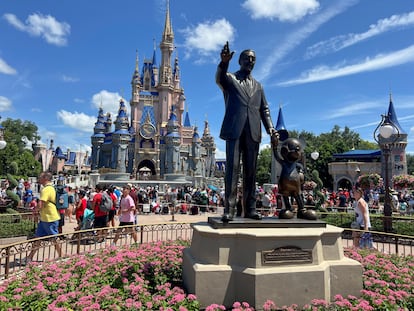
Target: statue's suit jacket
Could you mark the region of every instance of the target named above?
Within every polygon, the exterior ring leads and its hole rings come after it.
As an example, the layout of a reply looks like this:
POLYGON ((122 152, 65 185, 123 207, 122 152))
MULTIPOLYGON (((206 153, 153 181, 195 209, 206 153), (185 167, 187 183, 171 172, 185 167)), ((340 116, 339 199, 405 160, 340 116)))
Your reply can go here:
POLYGON ((247 121, 249 122, 250 130, 253 140, 260 143, 261 139, 261 120, 268 134, 270 134, 269 130, 273 127, 270 115, 268 104, 263 91, 262 85, 250 76, 248 83, 242 85, 239 81, 241 75, 239 71, 233 74, 227 72, 228 67, 228 63, 220 63, 217 70, 216 77, 216 82, 222 90, 225 98, 225 113, 220 134, 220 138, 227 140, 239 139, 247 121))

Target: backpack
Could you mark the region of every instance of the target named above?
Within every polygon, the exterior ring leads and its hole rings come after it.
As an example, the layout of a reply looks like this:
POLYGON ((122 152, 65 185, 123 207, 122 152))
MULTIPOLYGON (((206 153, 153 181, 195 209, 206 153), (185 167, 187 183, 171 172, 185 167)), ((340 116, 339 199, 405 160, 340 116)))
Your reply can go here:
POLYGON ((107 213, 108 212, 112 209, 113 205, 113 201, 110 195, 105 191, 101 193, 103 194, 102 195, 101 202, 99 208, 101 212, 107 213))
POLYGON ((56 199, 55 204, 57 209, 67 209, 69 206, 68 194, 63 185, 57 185, 56 187, 55 185, 56 199))

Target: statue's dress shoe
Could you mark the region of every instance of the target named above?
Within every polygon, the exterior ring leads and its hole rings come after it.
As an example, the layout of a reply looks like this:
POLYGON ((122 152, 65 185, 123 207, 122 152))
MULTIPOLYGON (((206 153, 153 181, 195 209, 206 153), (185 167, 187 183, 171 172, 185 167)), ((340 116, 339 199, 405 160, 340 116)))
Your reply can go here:
POLYGON ((254 213, 250 213, 246 215, 245 214, 245 218, 247 218, 257 220, 261 220, 262 218, 261 214, 260 214, 256 212, 252 212, 254 213))
POLYGON ((229 213, 228 213, 224 213, 222 216, 221 220, 224 222, 228 222, 234 219, 233 218, 229 213))
POLYGON ((315 211, 311 209, 300 209, 302 210, 298 210, 297 217, 297 218, 309 220, 317 220, 317 215, 315 211))
POLYGON ((290 210, 284 209, 279 212, 279 218, 282 219, 292 219, 294 217, 294 213, 290 210))

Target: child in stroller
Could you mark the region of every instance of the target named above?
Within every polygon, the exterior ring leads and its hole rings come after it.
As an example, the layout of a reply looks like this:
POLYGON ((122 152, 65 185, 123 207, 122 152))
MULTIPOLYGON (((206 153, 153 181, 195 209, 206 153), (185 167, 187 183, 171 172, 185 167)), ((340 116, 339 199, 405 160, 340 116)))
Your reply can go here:
MULTIPOLYGON (((84 212, 82 221, 80 225, 81 226, 76 229, 81 231, 86 230, 93 229, 94 219, 94 211, 90 209, 86 208, 84 212)), ((85 243, 89 243, 90 242, 94 243, 94 233, 91 231, 87 232, 82 232, 84 233, 75 232, 72 237, 72 241, 76 241, 75 242, 79 239, 85 243)))
POLYGON ((80 230, 86 230, 91 229, 93 228, 94 220, 94 211, 87 208, 88 209, 85 209, 81 225, 80 230))

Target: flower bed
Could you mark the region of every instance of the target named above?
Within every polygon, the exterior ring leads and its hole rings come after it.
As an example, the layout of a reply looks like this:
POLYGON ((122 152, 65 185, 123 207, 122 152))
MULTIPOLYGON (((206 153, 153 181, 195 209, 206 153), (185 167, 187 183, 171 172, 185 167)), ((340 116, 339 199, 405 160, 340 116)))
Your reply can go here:
MULTIPOLYGON (((176 241, 140 245, 139 247, 120 249, 110 248, 93 255, 75 256, 60 262, 47 262, 40 265, 31 265, 26 269, 24 277, 7 280, 0 287, 0 310, 170 310, 199 310, 199 304, 195 296, 185 294, 181 287, 181 273, 182 251, 189 243, 184 241, 176 241)), ((334 302, 330 304, 322 300, 314 300, 301 309, 294 305, 277 307, 275 302, 268 300, 262 310, 414 310, 414 258, 393 256, 375 252, 347 250, 346 255, 362 263, 364 270, 364 287, 361 298, 336 296, 334 302)), ((255 310, 244 302, 235 302, 231 310, 255 310)), ((226 310, 223 306, 215 304, 207 307, 206 311, 226 310)))

